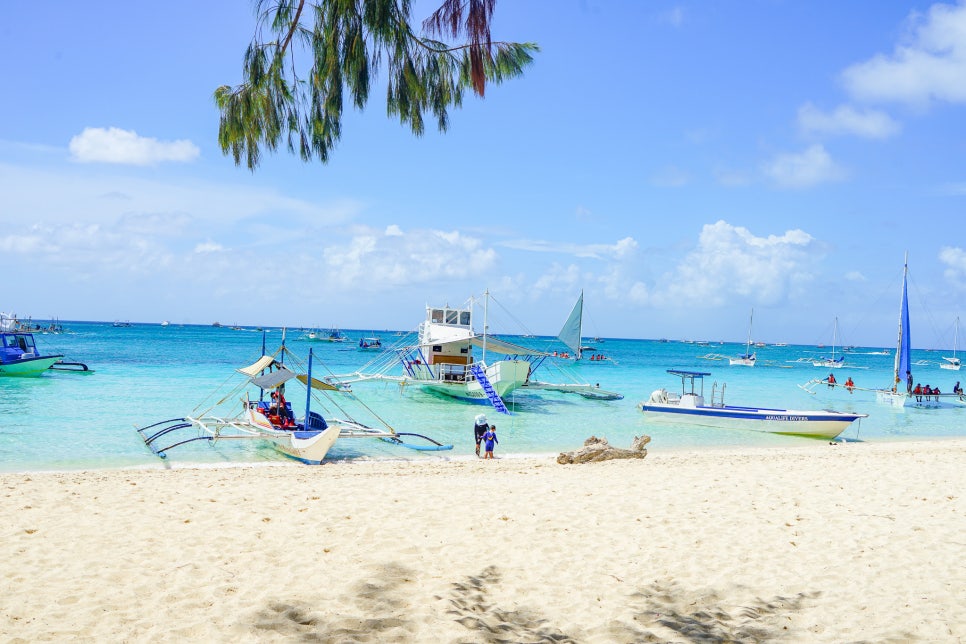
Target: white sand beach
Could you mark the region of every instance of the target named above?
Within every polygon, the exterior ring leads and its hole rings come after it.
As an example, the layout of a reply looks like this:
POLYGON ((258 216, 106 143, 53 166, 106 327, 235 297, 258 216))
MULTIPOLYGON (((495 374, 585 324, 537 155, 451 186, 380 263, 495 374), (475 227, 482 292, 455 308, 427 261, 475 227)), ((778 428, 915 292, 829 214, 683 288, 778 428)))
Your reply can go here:
POLYGON ((0 640, 11 642, 77 641, 174 642, 356 641, 447 642, 617 642, 714 640, 820 642, 867 641, 957 642, 966 639, 966 503, 966 441, 831 445, 820 441, 797 448, 652 453, 642 460, 564 466, 549 458, 499 458, 493 461, 393 462, 200 469, 1 474, 0 640))

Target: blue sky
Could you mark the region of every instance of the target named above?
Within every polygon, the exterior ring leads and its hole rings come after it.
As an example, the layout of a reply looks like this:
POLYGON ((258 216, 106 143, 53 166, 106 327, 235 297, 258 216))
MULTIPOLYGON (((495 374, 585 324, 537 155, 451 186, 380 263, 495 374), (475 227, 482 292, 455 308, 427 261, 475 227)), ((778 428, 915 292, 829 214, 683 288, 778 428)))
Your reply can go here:
MULTIPOLYGON (((498 332, 556 334, 582 288, 585 293, 585 335, 744 341, 752 307, 756 340, 829 344, 837 316, 840 343, 891 346, 894 342, 904 252, 909 254, 914 347, 950 347, 966 289, 966 9, 962 2, 798 2, 773 0, 721 3, 579 0, 498 1, 494 30, 497 39, 537 42, 542 50, 524 77, 488 89, 485 101, 469 96, 444 135, 430 128, 421 139, 385 116, 384 77, 377 80, 367 110, 346 112, 342 139, 328 165, 304 163, 286 153, 266 157, 256 173, 237 167, 218 150, 214 88, 240 82, 242 56, 255 27, 251 4, 240 0, 151 3, 11 3, 0 22, 0 71, 7 87, 0 105, 0 268, 8 278, 0 310, 38 318, 323 326, 368 329, 412 329, 423 319, 425 304, 458 304, 488 288, 507 315, 498 332)), ((438 3, 416 2, 413 15, 424 18, 438 3)))

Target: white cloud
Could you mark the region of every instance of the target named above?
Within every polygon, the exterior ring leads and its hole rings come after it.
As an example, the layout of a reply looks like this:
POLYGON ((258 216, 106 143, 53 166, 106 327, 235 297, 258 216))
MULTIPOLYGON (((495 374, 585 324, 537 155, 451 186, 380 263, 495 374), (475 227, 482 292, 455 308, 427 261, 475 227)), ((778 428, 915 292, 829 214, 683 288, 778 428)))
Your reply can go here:
POLYGON ((856 99, 867 101, 892 101, 923 106, 935 101, 958 103, 966 103, 966 4, 949 5, 936 3, 924 14, 914 13, 910 16, 908 32, 903 42, 897 45, 890 55, 878 54, 869 60, 851 66, 842 72, 842 80, 848 92, 856 99))
POLYGON ((958 247, 944 247, 940 250, 939 257, 940 261, 947 266, 944 271, 945 277, 952 285, 960 290, 966 289, 966 250, 958 247))
POLYGON ((152 138, 142 137, 135 132, 112 127, 107 129, 101 128, 85 128, 82 133, 73 137, 68 145, 73 160, 84 163, 108 163, 145 166, 165 162, 187 162, 195 160, 200 154, 200 149, 188 140, 180 140, 165 142, 152 138))
POLYGON ((403 236, 403 232, 399 226, 395 224, 390 224, 385 230, 385 235, 387 236, 394 237, 403 236))
POLYGON ((220 244, 211 241, 197 244, 194 249, 194 252, 199 254, 219 252, 223 251, 224 247, 220 244))
POLYGON ((324 248, 321 253, 328 268, 326 275, 328 286, 344 290, 377 292, 404 285, 432 283, 475 276, 495 266, 497 254, 493 249, 484 247, 482 241, 458 231, 417 230, 397 235, 356 234, 346 242, 342 241, 324 248))
POLYGON ((839 135, 852 135, 875 139, 885 139, 897 133, 900 129, 900 125, 887 114, 876 110, 859 110, 847 105, 838 106, 832 113, 824 113, 809 102, 800 108, 798 112, 798 123, 801 130, 808 133, 839 135))
POLYGON ((763 167, 763 172, 777 184, 781 187, 792 188, 806 188, 826 182, 840 180, 845 178, 846 172, 836 164, 823 146, 815 144, 799 154, 785 154, 779 155, 763 167))
MULTIPOLYGON (((711 307, 733 302, 736 295, 754 302, 773 303, 782 301, 792 291, 811 280, 811 266, 814 261, 814 238, 800 229, 789 230, 780 235, 756 236, 748 228, 734 226, 721 220, 715 223, 703 226, 696 248, 685 257, 674 270, 663 278, 660 283, 675 286, 649 293, 652 304, 666 306, 694 306, 711 307)), ((646 292, 646 286, 636 286, 639 295, 646 292)))
POLYGON ((539 240, 512 240, 500 243, 502 246, 516 250, 535 252, 556 253, 577 256, 575 257, 600 259, 605 258, 619 258, 624 257, 635 252, 637 247, 637 241, 630 237, 626 237, 613 244, 577 244, 566 242, 562 243, 539 240))
POLYGON ((852 271, 848 271, 844 276, 845 280, 856 282, 864 282, 868 281, 864 274, 859 271, 854 270, 852 271))

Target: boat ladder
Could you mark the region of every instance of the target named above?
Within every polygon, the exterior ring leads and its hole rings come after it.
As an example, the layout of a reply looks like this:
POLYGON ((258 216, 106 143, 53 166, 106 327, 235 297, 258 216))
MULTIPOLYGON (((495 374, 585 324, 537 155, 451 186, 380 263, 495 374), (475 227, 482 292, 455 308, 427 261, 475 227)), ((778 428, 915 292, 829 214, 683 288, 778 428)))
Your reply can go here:
POLYGON ((470 366, 470 371, 474 376, 486 395, 492 405, 498 412, 509 415, 510 413, 502 400, 489 381, 482 366, 478 363, 475 363, 470 366))

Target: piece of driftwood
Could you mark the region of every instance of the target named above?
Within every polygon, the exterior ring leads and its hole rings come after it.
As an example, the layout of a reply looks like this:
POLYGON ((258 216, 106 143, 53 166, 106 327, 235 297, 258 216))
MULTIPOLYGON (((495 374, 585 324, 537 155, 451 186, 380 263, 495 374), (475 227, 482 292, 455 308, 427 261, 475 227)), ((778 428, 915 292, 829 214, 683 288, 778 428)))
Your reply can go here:
POLYGON ((574 451, 561 453, 556 460, 561 464, 572 464, 603 461, 617 459, 644 458, 647 454, 645 447, 651 440, 650 436, 644 435, 633 439, 630 449, 617 448, 610 445, 605 437, 598 438, 593 435, 585 441, 583 447, 574 451))

